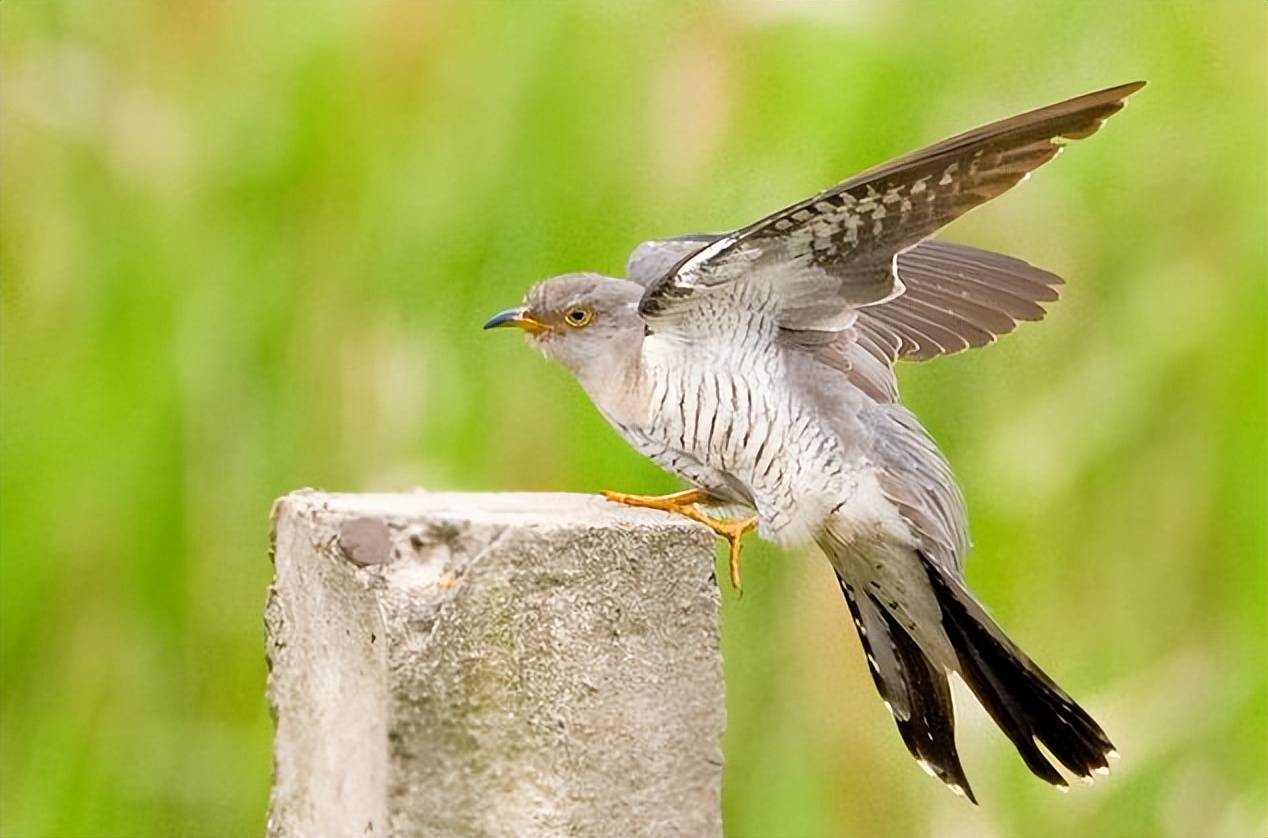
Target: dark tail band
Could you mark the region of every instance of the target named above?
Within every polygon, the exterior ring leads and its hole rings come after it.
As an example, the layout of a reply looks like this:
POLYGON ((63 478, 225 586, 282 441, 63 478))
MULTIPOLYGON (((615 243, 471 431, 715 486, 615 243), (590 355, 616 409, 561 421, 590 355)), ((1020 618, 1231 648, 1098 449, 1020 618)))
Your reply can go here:
POLYGON ((838 581, 854 620, 876 686, 894 717, 900 733, 910 753, 926 771, 972 802, 977 802, 959 759, 954 736, 954 712, 946 673, 931 663, 913 640, 871 594, 865 594, 860 604, 852 587, 838 576, 838 581))
MULTIPOLYGON (((1108 759, 1115 755, 1112 743, 1098 724, 1006 636, 985 610, 958 581, 921 553, 920 558, 941 611, 942 627, 956 655, 958 673, 1016 748, 1031 772, 1060 788, 1068 784, 1036 743, 1041 744, 1072 773, 1087 778, 1108 772, 1108 759)), ((858 631, 875 685, 891 711, 908 750, 924 769, 973 802, 977 802, 959 759, 954 736, 954 716, 947 671, 933 661, 885 607, 867 590, 860 592, 838 575, 838 581, 858 631)))
POLYGON ((1035 743, 1040 741, 1071 773, 1090 779, 1096 774, 1108 774, 1108 759, 1115 754, 1113 745, 1098 724, 1013 643, 959 581, 953 579, 923 554, 922 560, 942 610, 943 627, 957 655, 961 677, 1012 742, 1032 772, 1056 786, 1067 787, 1067 783, 1035 743))

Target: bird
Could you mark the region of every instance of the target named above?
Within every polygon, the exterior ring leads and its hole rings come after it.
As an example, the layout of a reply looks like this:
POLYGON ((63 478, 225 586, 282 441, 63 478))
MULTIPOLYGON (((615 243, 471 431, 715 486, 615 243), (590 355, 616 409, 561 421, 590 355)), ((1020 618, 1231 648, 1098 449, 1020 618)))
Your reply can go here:
POLYGON ((862 646, 872 679, 908 750, 925 771, 976 805, 956 747, 950 681, 953 673, 965 683, 1036 776, 1064 790, 1069 784, 1039 746, 1080 780, 1106 774, 1117 753, 1103 728, 1010 638, 966 586, 964 567, 970 544, 965 500, 946 459, 913 413, 901 404, 894 369, 897 361, 922 361, 990 344, 1023 321, 1041 320, 1064 280, 1017 258, 932 238, 946 224, 1017 185, 1073 141, 1091 136, 1146 83, 1139 81, 1100 90, 979 127, 873 167, 730 233, 688 235, 641 243, 629 256, 624 279, 583 272, 554 277, 530 287, 519 306, 495 314, 484 328, 519 327, 546 357, 565 366, 620 437, 690 488, 656 497, 604 492, 610 501, 672 512, 699 521, 728 542, 730 582, 741 588, 740 540, 750 531, 785 548, 817 545, 832 566, 862 646))

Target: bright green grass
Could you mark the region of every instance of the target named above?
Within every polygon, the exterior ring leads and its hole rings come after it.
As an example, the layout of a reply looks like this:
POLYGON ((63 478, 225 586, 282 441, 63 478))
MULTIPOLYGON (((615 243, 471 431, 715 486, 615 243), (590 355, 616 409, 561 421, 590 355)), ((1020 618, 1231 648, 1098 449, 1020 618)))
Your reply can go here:
POLYGON ((743 601, 724 593, 729 712, 725 812, 730 835, 1251 836, 1267 829, 1265 586, 1265 4, 1250 2, 927 3, 862 0, 836 4, 519 3, 6 3, 0 11, 2 396, 2 760, 0 830, 4 835, 259 835, 271 776, 262 641, 269 501, 295 487, 661 491, 674 485, 610 433, 565 375, 506 334, 481 334, 480 323, 544 275, 586 268, 617 272, 639 238, 733 227, 886 157, 995 117, 1137 77, 1152 83, 1102 133, 946 235, 1027 258, 1069 278, 1065 299, 1048 318, 986 351, 903 370, 904 393, 944 446, 966 485, 976 541, 969 579, 1014 636, 1104 722, 1124 756, 1111 780, 1061 797, 1030 776, 980 710, 962 701, 961 750, 983 806, 975 811, 919 773, 876 698, 831 576, 819 558, 750 547, 743 601))

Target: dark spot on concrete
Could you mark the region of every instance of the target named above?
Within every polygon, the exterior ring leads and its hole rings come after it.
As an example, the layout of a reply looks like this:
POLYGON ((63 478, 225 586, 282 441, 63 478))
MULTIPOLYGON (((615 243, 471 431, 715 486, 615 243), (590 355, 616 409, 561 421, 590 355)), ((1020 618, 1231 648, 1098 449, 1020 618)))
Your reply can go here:
POLYGON ((449 543, 457 540, 462 533, 463 527, 456 523, 451 521, 439 521, 432 524, 428 529, 427 535, 434 541, 449 543))
POLYGON ((348 519, 341 524, 339 532, 339 546, 342 553, 347 560, 361 567, 389 563, 391 556, 391 543, 389 530, 386 524, 380 519, 365 517, 348 519))

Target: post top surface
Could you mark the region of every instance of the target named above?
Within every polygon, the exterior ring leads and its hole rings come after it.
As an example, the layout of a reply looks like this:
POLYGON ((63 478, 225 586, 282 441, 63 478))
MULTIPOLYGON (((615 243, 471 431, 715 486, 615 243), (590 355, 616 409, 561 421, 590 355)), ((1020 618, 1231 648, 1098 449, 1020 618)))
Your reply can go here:
POLYGON ((481 493, 411 491, 398 493, 328 493, 304 488, 280 498, 276 507, 288 506, 298 511, 322 512, 337 515, 407 519, 425 519, 446 518, 493 524, 530 524, 604 526, 616 524, 699 529, 704 528, 685 518, 656 510, 633 508, 610 502, 597 495, 574 493, 499 492, 481 493))

